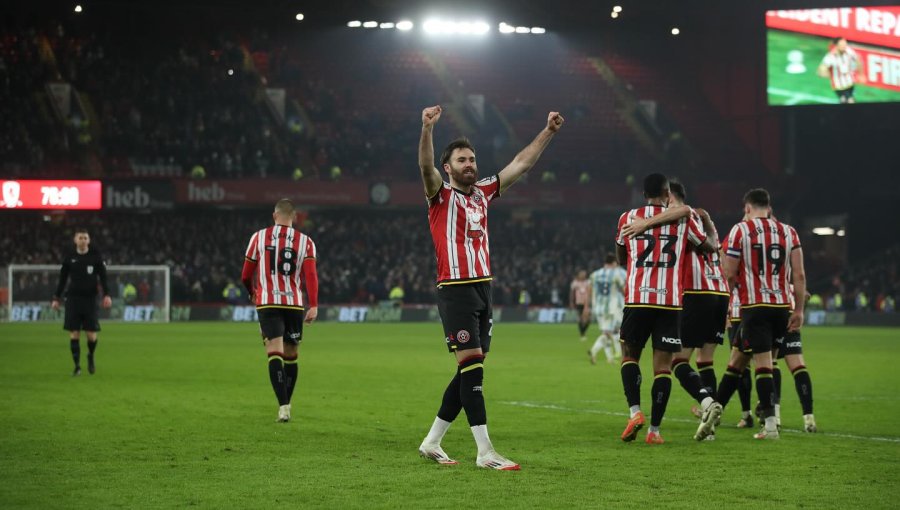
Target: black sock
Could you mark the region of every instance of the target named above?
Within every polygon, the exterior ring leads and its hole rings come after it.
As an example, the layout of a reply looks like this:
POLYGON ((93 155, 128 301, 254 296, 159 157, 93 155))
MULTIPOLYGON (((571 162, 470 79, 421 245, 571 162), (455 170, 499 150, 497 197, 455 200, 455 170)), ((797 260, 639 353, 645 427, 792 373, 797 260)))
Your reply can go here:
POLYGON ((290 404, 299 373, 299 367, 297 358, 297 354, 291 357, 287 356, 284 357, 284 371, 286 379, 285 383, 285 387, 287 402, 290 404))
POLYGON ((699 373, 703 386, 707 388, 712 394, 716 394, 717 388, 717 382, 713 362, 700 362, 696 362, 698 374, 699 373))
POLYGON ((89 340, 87 341, 88 351, 88 357, 91 358, 93 357, 95 349, 96 349, 98 341, 98 339, 92 340, 94 341, 89 340))
POLYGON ((76 367, 80 367, 80 341, 77 339, 70 339, 70 348, 73 360, 76 367))
POLYGON ((740 377, 738 388, 739 398, 741 403, 742 411, 746 412, 750 412, 751 408, 751 397, 753 382, 753 377, 749 368, 745 368, 740 377))
POLYGON ((729 364, 718 387, 716 399, 723 407, 727 405, 736 390, 738 389, 740 374, 736 368, 729 364))
POLYGON ((781 392, 781 384, 782 380, 781 376, 781 372, 777 364, 773 364, 773 380, 775 400, 774 401, 775 404, 780 404, 781 392))
POLYGON ((590 322, 586 321, 581 321, 580 319, 579 324, 579 331, 581 336, 585 335, 588 328, 589 328, 590 322))
POLYGON ((804 365, 801 365, 793 371, 795 385, 804 415, 813 413, 813 395, 810 375, 804 365))
POLYGON ((638 362, 631 358, 623 358, 622 364, 620 368, 624 391, 629 407, 640 405, 640 396, 641 374, 640 368, 638 362))
POLYGON ((449 422, 453 422, 456 418, 461 410, 463 405, 461 399, 460 385, 461 375, 458 367, 455 375, 445 390, 440 408, 437 415, 440 419, 449 422))
POLYGON ((667 405, 670 395, 672 386, 671 371, 662 371, 655 374, 651 392, 652 397, 651 416, 650 426, 660 427, 661 423, 666 410, 667 405))
POLYGON ((757 393, 759 398, 762 411, 763 418, 774 417, 774 411, 775 399, 772 369, 757 367, 755 371, 757 393))
POLYGON ((679 358, 673 361, 673 370, 674 374, 678 379, 682 387, 699 403, 705 398, 711 396, 708 390, 703 387, 699 374, 693 370, 689 363, 689 360, 685 358, 679 358))
POLYGON ((482 390, 483 378, 483 363, 484 357, 480 355, 474 355, 465 359, 459 364, 460 378, 460 399, 462 406, 465 410, 470 427, 471 426, 486 425, 486 409, 482 390))
POLYGON ((268 359, 268 364, 271 383, 279 405, 285 405, 289 403, 286 392, 286 380, 283 357, 282 353, 270 353, 268 359))

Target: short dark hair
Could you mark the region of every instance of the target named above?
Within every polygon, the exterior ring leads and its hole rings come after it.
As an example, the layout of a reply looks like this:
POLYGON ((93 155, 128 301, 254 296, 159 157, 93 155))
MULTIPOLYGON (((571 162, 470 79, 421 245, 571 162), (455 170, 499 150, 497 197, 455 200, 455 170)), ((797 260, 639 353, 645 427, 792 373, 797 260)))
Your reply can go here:
POLYGON ((89 232, 87 228, 83 226, 80 226, 75 228, 73 235, 78 235, 76 234, 84 233, 89 235, 89 232))
POLYGON ((275 212, 284 216, 292 217, 295 212, 295 208, 294 204, 290 200, 286 198, 281 198, 275 205, 275 212))
POLYGON ((757 189, 752 189, 745 194, 743 200, 744 204, 749 204, 756 208, 766 208, 771 206, 771 199, 768 191, 762 188, 755 188, 757 189))
POLYGON ((669 180, 669 187, 670 193, 674 194, 681 202, 686 202, 686 193, 685 186, 680 182, 676 180, 669 180))
POLYGON ((658 173, 654 173, 645 177, 643 185, 644 185, 644 193, 647 199, 662 197, 669 185, 668 180, 664 175, 658 173))
POLYGON ((608 253, 605 258, 605 262, 606 264, 617 263, 618 260, 616 254, 612 253, 608 253))
POLYGON ((446 146, 441 155, 441 166, 448 163, 454 150, 467 148, 475 152, 474 146, 471 143, 466 137, 459 137, 446 146))

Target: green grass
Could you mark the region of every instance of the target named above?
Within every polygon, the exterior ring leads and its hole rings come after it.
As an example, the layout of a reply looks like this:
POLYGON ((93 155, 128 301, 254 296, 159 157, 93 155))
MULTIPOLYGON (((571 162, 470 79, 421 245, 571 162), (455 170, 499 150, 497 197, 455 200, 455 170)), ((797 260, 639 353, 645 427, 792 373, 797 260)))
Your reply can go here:
POLYGON ((71 378, 67 336, 56 324, 0 324, 0 508, 269 508, 278 504, 301 508, 444 508, 469 506, 517 508, 626 507, 698 507, 705 498, 728 508, 758 508, 763 504, 791 508, 892 508, 900 496, 900 406, 899 337, 897 329, 811 328, 805 331, 806 358, 813 378, 819 435, 800 434, 801 416, 790 375, 785 375, 782 441, 759 443, 733 425, 739 418, 736 405, 727 409, 716 442, 694 443, 689 397, 676 385, 663 428, 666 445, 624 444, 619 440, 626 409, 617 367, 589 365, 573 325, 497 324, 493 350, 486 368, 486 393, 491 434, 498 451, 523 464, 521 472, 490 472, 474 467, 474 445, 463 417, 452 427, 443 445, 462 464, 446 468, 419 459, 415 450, 434 417, 444 387, 454 368, 435 324, 317 324, 307 330, 301 353, 301 377, 294 399, 294 422, 275 424, 276 408, 256 327, 251 324, 189 323, 142 325, 105 323, 98 352, 98 374, 71 378))
MULTIPOLYGON (((771 105, 820 104, 838 104, 837 96, 831 88, 829 79, 819 77, 816 73, 819 65, 827 53, 830 40, 826 38, 777 30, 768 30, 767 36, 768 96, 771 105), (803 52, 803 61, 806 71, 800 74, 790 74, 785 71, 788 65, 788 52, 795 50, 803 52)), ((900 101, 900 92, 883 89, 857 84, 854 91, 854 97, 858 103, 900 101)))

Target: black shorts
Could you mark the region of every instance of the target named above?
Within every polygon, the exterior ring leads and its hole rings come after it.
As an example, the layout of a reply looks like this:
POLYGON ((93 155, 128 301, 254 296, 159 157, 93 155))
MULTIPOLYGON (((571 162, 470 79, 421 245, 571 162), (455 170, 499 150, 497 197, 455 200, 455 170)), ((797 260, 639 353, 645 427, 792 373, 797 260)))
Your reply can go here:
POLYGON ((782 341, 787 332, 787 325, 790 314, 790 310, 786 307, 757 306, 753 307, 742 308, 741 334, 745 339, 754 354, 771 351, 775 347, 776 343, 782 341))
POLYGON ((787 332, 780 343, 777 338, 775 346, 777 350, 777 359, 782 359, 787 355, 793 355, 802 354, 802 344, 800 331, 796 331, 794 332, 787 332))
POLYGON ((853 99, 854 89, 853 85, 849 88, 841 90, 834 90, 841 103, 845 103, 852 99, 853 99))
POLYGON ((443 285, 438 288, 438 308, 442 322, 447 346, 450 352, 480 348, 485 353, 489 352, 492 332, 492 298, 490 281, 470 283, 443 285))
POLYGON ((730 344, 732 348, 741 352, 752 357, 752 349, 750 349, 749 345, 743 337, 742 339, 741 330, 741 323, 740 319, 735 321, 731 321, 729 331, 730 344))
POLYGON ((682 343, 679 335, 680 327, 680 311, 676 309, 668 309, 634 306, 625 306, 622 323, 620 331, 620 337, 623 342, 642 349, 645 345, 648 338, 652 336, 652 346, 654 350, 677 353, 682 350, 682 343))
POLYGON ((284 341, 294 344, 299 344, 302 340, 303 324, 305 313, 304 309, 298 308, 266 307, 257 309, 258 318, 262 335, 265 340, 282 337, 284 341))
POLYGON ((83 297, 75 296, 66 298, 65 305, 64 329, 68 331, 82 331, 96 332, 101 330, 98 318, 98 306, 96 297, 83 297))
POLYGON ((683 308, 681 314, 681 326, 680 335, 684 348, 701 348, 706 344, 723 344, 726 318, 728 313, 729 300, 728 296, 709 294, 689 294, 685 293, 683 299, 683 308))

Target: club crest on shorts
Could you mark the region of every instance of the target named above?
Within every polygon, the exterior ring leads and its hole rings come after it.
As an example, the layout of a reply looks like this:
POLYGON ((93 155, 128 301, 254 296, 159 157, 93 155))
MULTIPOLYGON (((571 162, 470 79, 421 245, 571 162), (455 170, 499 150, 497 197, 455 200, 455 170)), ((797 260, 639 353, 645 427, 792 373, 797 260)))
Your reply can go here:
POLYGON ((470 339, 470 335, 468 331, 466 330, 460 330, 457 334, 457 339, 458 343, 463 344, 467 343, 470 339))

